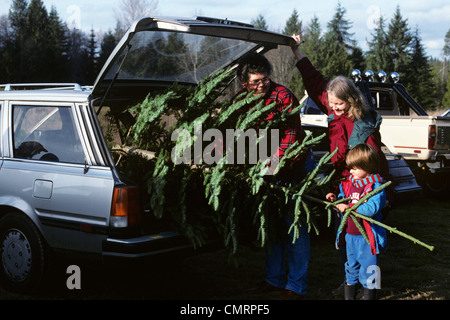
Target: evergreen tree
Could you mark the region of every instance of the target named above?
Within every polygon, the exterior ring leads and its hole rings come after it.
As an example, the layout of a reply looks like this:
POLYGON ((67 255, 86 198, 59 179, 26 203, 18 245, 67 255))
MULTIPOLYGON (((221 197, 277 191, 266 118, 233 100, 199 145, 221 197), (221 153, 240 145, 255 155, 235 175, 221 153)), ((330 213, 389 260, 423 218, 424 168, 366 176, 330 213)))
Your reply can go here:
POLYGON ((256 18, 257 19, 252 19, 251 24, 257 29, 268 30, 268 26, 266 21, 263 15, 259 14, 256 18))
POLYGON ((25 55, 22 68, 25 68, 21 81, 41 82, 52 81, 51 76, 51 71, 53 66, 53 62, 49 56, 51 51, 48 34, 48 30, 49 22, 48 13, 41 0, 31 0, 25 19, 25 30, 26 32, 24 45, 21 49, 25 55))
POLYGON ((14 0, 10 9, 9 16, 12 33, 11 45, 9 49, 10 54, 6 56, 11 62, 14 69, 9 72, 10 77, 8 82, 51 82, 64 81, 66 73, 66 47, 65 28, 54 7, 49 14, 41 0, 31 0, 29 4, 23 0, 14 0))
POLYGON ((442 102, 442 106, 445 110, 446 109, 450 108, 450 74, 449 72, 446 81, 446 91, 443 97, 442 102))
POLYGON ((88 55, 89 39, 81 30, 73 28, 75 29, 68 30, 68 77, 69 77, 68 81, 71 82, 82 83, 80 84, 86 83, 84 79, 85 79, 86 66, 84 64, 87 59, 88 55))
POLYGON ((408 73, 409 67, 408 67, 411 54, 411 46, 412 36, 407 23, 407 19, 403 19, 400 10, 399 6, 397 6, 395 13, 389 24, 386 39, 387 49, 386 72, 399 72, 402 82, 406 87, 410 82, 414 81, 414 77, 408 73))
POLYGON ((115 38, 118 43, 122 37, 123 37, 126 32, 126 28, 119 22, 117 22, 113 33, 115 38))
POLYGON ((356 40, 352 40, 352 45, 351 52, 349 56, 352 65, 352 69, 358 69, 362 70, 366 69, 366 58, 365 58, 363 50, 359 47, 356 40))
POLYGON ((14 32, 17 34, 23 32, 25 25, 25 18, 27 13, 28 5, 27 1, 25 0, 13 0, 12 3, 11 7, 9 11, 9 19, 14 32))
POLYGON ((317 16, 314 16, 309 25, 306 29, 303 38, 306 42, 302 44, 302 49, 304 53, 309 59, 312 63, 314 65, 320 70, 324 65, 324 60, 322 54, 324 51, 324 47, 323 40, 321 34, 322 30, 317 16))
POLYGON ((55 8, 53 6, 49 14, 48 33, 48 41, 49 49, 48 47, 49 60, 53 61, 52 68, 52 73, 53 75, 51 80, 57 82, 62 82, 67 81, 67 46, 66 29, 65 24, 61 21, 55 8))
POLYGON ((0 72, 0 83, 5 83, 9 82, 16 70, 15 65, 14 44, 14 39, 12 36, 12 31, 7 14, 0 16, 0 72))
MULTIPOLYGON (((280 46, 277 50, 273 50, 267 53, 267 57, 275 67, 272 74, 272 78, 277 82, 288 86, 291 91, 299 98, 303 95, 303 91, 296 88, 302 83, 298 81, 299 75, 298 71, 293 67, 295 64, 295 58, 290 48, 285 46, 280 46)), ((292 14, 286 22, 286 24, 283 30, 283 34, 290 36, 293 34, 302 34, 302 21, 299 20, 299 16, 296 10, 294 9, 292 14)))
POLYGON ((320 70, 326 78, 331 79, 339 75, 348 76, 351 70, 353 65, 349 58, 346 48, 339 43, 330 31, 324 35, 323 60, 325 64, 324 67, 320 70))
POLYGON ((416 28, 415 32, 412 38, 411 51, 411 58, 409 66, 410 72, 414 80, 409 83, 407 88, 411 96, 416 100, 426 109, 434 109, 436 100, 438 94, 434 85, 428 57, 425 55, 425 51, 421 43, 421 39, 419 34, 419 30, 416 28))
POLYGON ((88 47, 87 47, 85 59, 85 73, 84 82, 88 84, 93 84, 98 74, 97 53, 95 35, 93 28, 92 27, 89 37, 88 47))
POLYGON ((31 0, 28 5, 27 0, 13 0, 9 13, 10 34, 8 38, 7 46, 0 53, 3 64, 1 77, 6 80, 2 82, 77 82, 81 83, 92 82, 98 71, 96 67, 95 38, 92 30, 90 44, 87 37, 82 31, 69 30, 59 17, 54 6, 49 13, 41 0, 31 0), (87 66, 89 61, 93 62, 93 66, 87 66))
POLYGON ((6 15, 1 15, 0 18, 0 55, 7 46, 8 41, 10 37, 10 28, 8 19, 6 15))
POLYGON ((381 15, 378 21, 377 20, 377 25, 372 34, 372 40, 368 42, 369 49, 366 56, 367 62, 367 67, 372 70, 382 71, 388 72, 387 59, 387 36, 385 30, 384 31, 385 25, 384 19, 381 15))
MULTIPOLYGON (((363 69, 365 68, 365 60, 362 49, 358 46, 357 41, 353 39, 354 33, 349 33, 352 26, 351 22, 345 18, 346 9, 342 7, 339 2, 337 7, 336 12, 332 20, 328 24, 328 28, 329 38, 330 40, 334 38, 338 42, 340 46, 344 46, 347 54, 347 59, 349 60, 349 64, 346 63, 342 64, 342 68, 346 68, 347 65, 352 69, 356 68, 363 69)), ((348 75, 350 72, 350 70, 341 69, 339 67, 335 67, 337 73, 340 70, 342 75, 348 75)))
POLYGON ((324 44, 322 53, 324 58, 325 65, 321 70, 325 77, 330 78, 340 75, 347 75, 350 73, 353 64, 350 59, 350 54, 352 54, 353 48, 353 42, 352 38, 353 34, 349 33, 352 24, 344 17, 346 11, 339 3, 334 16, 327 26, 327 31, 324 37, 324 44))
POLYGON ((429 60, 434 85, 436 89, 437 94, 435 103, 436 109, 442 109, 442 100, 445 93, 446 87, 446 81, 448 72, 446 70, 445 62, 441 61, 436 58, 430 58, 430 62, 429 60))
POLYGON ((450 58, 450 28, 446 34, 444 42, 442 68, 440 68, 440 75, 442 75, 438 78, 443 80, 438 82, 442 85, 441 86, 442 90, 438 91, 441 95, 442 99, 441 105, 445 108, 450 108, 450 89, 449 91, 450 84, 449 77, 450 79, 450 74, 448 71, 448 62, 450 58))
MULTIPOLYGON (((309 60, 320 70, 323 68, 322 58, 323 46, 323 42, 321 36, 321 29, 319 21, 316 15, 314 17, 306 28, 304 33, 302 35, 303 40, 304 38, 304 43, 301 44, 302 48, 302 51, 309 60)), ((294 70, 295 71, 292 78, 289 83, 289 87, 296 95, 300 99, 304 96, 305 92, 305 87, 301 76, 298 71, 294 70)))
POLYGON ((22 49, 25 45, 27 31, 25 30, 27 13, 28 9, 28 4, 26 0, 13 0, 9 12, 9 18, 12 34, 11 44, 8 50, 9 63, 12 67, 9 73, 10 79, 9 77, 8 82, 15 82, 22 78, 25 71, 24 62, 26 54, 22 49))
POLYGON ((298 19, 300 18, 296 9, 294 9, 290 17, 287 21, 282 33, 286 35, 301 34, 303 33, 302 26, 302 21, 298 19))
POLYGON ((100 51, 98 61, 99 69, 101 69, 110 55, 114 49, 118 42, 115 37, 112 31, 108 31, 103 37, 102 42, 101 40, 100 51))
POLYGON ((348 21, 345 17, 346 9, 342 7, 339 2, 335 14, 332 19, 327 25, 328 29, 328 33, 335 37, 339 45, 344 45, 346 48, 349 55, 353 48, 353 42, 352 38, 354 34, 349 32, 352 26, 351 22, 348 21))
POLYGON ((445 43, 444 46, 443 51, 444 59, 446 59, 450 58, 450 29, 449 29, 446 34, 444 42, 445 43))

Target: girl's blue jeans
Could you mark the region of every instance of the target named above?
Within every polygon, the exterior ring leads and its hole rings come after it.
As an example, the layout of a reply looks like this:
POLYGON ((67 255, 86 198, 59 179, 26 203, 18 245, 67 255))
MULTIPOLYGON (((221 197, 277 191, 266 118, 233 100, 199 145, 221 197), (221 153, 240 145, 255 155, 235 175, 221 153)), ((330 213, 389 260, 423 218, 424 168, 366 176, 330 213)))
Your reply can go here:
POLYGON ((364 287, 369 289, 378 288, 379 283, 374 283, 374 281, 379 281, 379 269, 377 265, 378 263, 378 255, 372 255, 371 253, 370 246, 362 235, 354 235, 346 234, 345 238, 346 242, 347 262, 345 263, 346 281, 348 285, 355 285, 359 281, 364 287), (378 275, 374 273, 378 271, 378 275))

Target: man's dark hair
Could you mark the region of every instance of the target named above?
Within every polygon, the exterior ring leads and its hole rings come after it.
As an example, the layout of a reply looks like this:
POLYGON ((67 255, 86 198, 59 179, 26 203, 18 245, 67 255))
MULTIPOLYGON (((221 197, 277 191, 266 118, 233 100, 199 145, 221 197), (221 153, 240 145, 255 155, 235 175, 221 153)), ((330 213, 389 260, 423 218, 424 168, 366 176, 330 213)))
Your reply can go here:
POLYGON ((272 72, 272 66, 270 62, 262 55, 255 53, 250 53, 241 58, 238 62, 238 66, 236 72, 239 79, 243 82, 247 82, 250 74, 258 73, 265 74, 269 76, 272 72))

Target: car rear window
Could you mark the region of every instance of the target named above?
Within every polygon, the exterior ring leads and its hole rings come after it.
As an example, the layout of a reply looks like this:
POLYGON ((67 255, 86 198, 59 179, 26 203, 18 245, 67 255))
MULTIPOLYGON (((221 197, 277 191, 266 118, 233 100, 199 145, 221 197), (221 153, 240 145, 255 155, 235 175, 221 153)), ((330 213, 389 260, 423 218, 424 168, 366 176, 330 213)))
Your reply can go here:
POLYGON ((120 70, 117 79, 128 80, 147 80, 194 83, 198 83, 203 78, 227 66, 235 60, 256 46, 255 43, 239 40, 176 32, 156 31, 144 31, 136 34, 129 44, 123 50, 106 75, 104 79, 113 79, 120 65, 120 70))

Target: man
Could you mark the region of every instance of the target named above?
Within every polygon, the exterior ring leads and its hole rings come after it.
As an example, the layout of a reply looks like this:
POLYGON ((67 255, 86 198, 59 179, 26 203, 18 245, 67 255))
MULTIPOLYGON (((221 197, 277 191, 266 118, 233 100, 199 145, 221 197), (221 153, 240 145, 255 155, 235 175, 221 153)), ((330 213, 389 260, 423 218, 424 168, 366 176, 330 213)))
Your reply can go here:
MULTIPOLYGON (((282 299, 303 299, 306 293, 307 274, 310 254, 310 240, 305 224, 300 228, 300 234, 297 240, 293 243, 291 234, 283 240, 271 242, 266 248, 266 259, 265 268, 267 275, 265 281, 257 288, 250 291, 254 293, 263 293, 273 291, 282 291, 282 299), (286 280, 285 257, 287 252, 289 270, 286 280)), ((285 110, 289 110, 299 105, 299 101, 289 89, 272 81, 270 77, 272 70, 271 64, 264 56, 257 54, 249 54, 240 60, 237 70, 237 75, 244 88, 234 96, 236 97, 245 92, 252 92, 256 95, 260 95, 266 106, 275 102, 274 108, 261 122, 268 121, 279 115, 285 110)), ((280 126, 279 135, 280 139, 278 149, 271 159, 281 160, 287 148, 297 141, 301 141, 304 137, 299 116, 292 116, 280 126)), ((305 173, 312 170, 315 165, 311 152, 299 157, 292 166, 283 169, 275 176, 277 184, 293 183, 300 181, 305 173)), ((286 213, 283 229, 287 231, 293 220, 293 205, 286 213)))

